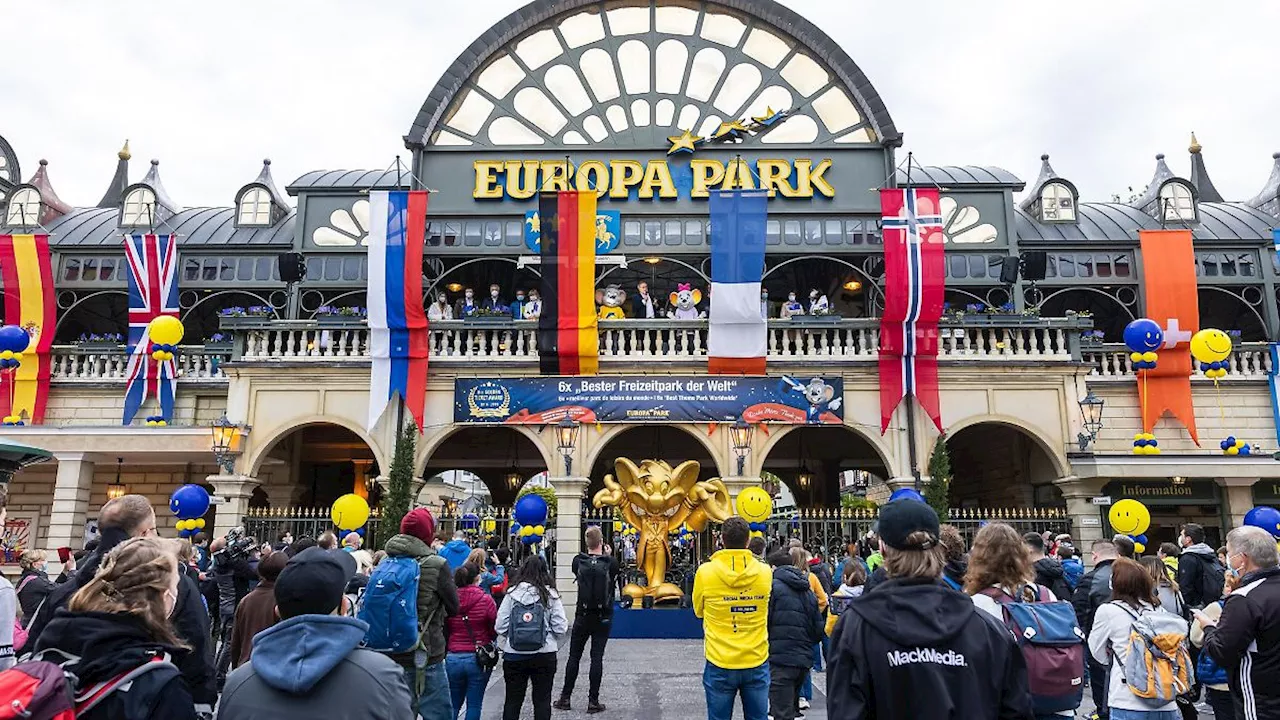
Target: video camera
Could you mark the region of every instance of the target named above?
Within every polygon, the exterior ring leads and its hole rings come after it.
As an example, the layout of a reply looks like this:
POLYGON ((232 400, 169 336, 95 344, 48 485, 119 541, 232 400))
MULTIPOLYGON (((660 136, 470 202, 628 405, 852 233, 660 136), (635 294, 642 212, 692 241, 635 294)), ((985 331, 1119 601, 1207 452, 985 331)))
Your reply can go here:
POLYGON ((254 537, 244 535, 244 527, 235 527, 226 534, 225 539, 226 544, 222 552, 228 561, 232 561, 248 557, 258 544, 254 537))

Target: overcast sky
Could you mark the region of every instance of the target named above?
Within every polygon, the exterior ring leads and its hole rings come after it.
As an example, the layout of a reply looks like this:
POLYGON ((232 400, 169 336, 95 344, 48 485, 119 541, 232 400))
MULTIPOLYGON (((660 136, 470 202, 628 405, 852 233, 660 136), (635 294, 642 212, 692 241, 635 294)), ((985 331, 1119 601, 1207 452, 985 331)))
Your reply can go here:
MULTIPOLYGON (((26 177, 47 157, 58 194, 74 205, 96 204, 113 173, 116 152, 126 137, 132 142, 134 180, 140 180, 149 158, 159 158, 167 191, 183 206, 230 204, 238 187, 254 178, 268 156, 281 186, 311 169, 387 168, 404 149, 401 138, 441 73, 474 38, 524 2, 520 0, 307 0, 227 0, 205 5, 152 0, 117 2, 66 1, 4 4, 7 58, 0 79, 0 133, 16 148, 26 177)), ((1047 3, 935 0, 892 3, 863 0, 782 0, 838 40, 883 96, 908 149, 923 163, 998 165, 1031 182, 1038 172, 1040 153, 1048 152, 1057 171, 1077 184, 1085 200, 1103 200, 1144 186, 1154 170, 1154 153, 1165 152, 1175 173, 1187 175, 1189 131, 1197 132, 1214 184, 1229 199, 1248 199, 1261 188, 1280 144, 1280 92, 1276 91, 1275 31, 1280 25, 1280 4, 1271 0, 1237 0, 1224 6, 1178 0, 1047 3)))

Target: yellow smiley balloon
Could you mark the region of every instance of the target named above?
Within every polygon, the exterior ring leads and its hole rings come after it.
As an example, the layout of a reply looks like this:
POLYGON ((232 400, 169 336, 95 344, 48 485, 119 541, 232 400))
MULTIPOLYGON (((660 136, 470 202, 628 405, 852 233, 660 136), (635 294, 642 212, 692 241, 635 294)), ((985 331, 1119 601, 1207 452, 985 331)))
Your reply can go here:
POLYGON ((1203 363, 1218 362, 1226 359, 1232 351, 1232 340, 1224 331, 1217 329, 1203 329, 1193 335, 1190 345, 1192 356, 1198 361, 1203 363))
POLYGON ((1148 509, 1140 502, 1130 499, 1123 499, 1113 504, 1109 512, 1109 520, 1116 533, 1131 535, 1139 535, 1145 533, 1150 525, 1150 515, 1148 509))
POLYGON ((736 500, 736 507, 738 515, 749 522, 764 522, 768 520, 773 511, 772 498, 761 487, 749 487, 740 492, 736 500))

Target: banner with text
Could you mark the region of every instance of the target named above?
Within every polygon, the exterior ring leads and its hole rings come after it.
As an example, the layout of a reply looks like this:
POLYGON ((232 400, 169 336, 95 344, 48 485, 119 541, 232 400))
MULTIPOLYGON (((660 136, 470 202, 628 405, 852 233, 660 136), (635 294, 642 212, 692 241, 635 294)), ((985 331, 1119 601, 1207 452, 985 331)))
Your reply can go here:
POLYGON ((558 377, 495 379, 458 379, 455 384, 454 418, 457 423, 553 424, 567 416, 582 423, 707 422, 734 422, 740 418, 750 423, 769 422, 783 424, 843 424, 843 386, 840 377, 767 377, 717 378, 686 376, 622 376, 618 377, 558 377))

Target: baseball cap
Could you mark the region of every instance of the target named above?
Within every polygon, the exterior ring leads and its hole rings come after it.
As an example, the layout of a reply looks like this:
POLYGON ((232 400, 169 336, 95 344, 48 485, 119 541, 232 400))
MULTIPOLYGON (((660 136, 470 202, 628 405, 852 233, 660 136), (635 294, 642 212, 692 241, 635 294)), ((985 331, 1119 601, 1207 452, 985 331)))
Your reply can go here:
POLYGON ((886 504, 880 508, 879 519, 879 535, 882 542, 896 550, 924 550, 934 546, 938 543, 940 531, 938 516, 928 504, 912 499, 901 499, 886 504), (918 531, 923 531, 929 534, 931 541, 921 544, 908 542, 907 537, 918 531))
POLYGON ((356 562, 350 554, 341 550, 324 550, 318 547, 310 547, 292 557, 276 579, 274 590, 276 605, 282 618, 289 618, 305 614, 330 614, 339 607, 347 583, 357 570, 356 562))

